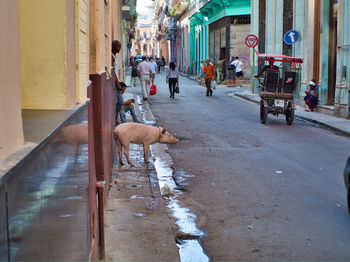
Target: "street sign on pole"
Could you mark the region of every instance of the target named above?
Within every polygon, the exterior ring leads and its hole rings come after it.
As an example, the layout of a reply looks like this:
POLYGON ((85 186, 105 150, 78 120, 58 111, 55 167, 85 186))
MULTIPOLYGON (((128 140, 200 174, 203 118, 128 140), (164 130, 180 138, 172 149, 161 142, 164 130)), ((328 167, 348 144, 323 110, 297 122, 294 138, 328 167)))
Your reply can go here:
MULTIPOLYGON (((258 37, 253 34, 249 34, 245 39, 245 41, 246 45, 250 48, 253 48, 253 70, 252 74, 254 74, 255 70, 255 46, 259 45, 258 44, 258 37)), ((252 93, 254 93, 254 79, 252 82, 252 93)))
POLYGON ((248 35, 245 39, 245 41, 246 45, 250 48, 253 48, 258 45, 258 37, 252 34, 248 35))
POLYGON ((289 30, 289 31, 285 33, 284 38, 284 42, 287 44, 291 45, 298 41, 299 37, 299 35, 298 31, 294 30, 289 30))

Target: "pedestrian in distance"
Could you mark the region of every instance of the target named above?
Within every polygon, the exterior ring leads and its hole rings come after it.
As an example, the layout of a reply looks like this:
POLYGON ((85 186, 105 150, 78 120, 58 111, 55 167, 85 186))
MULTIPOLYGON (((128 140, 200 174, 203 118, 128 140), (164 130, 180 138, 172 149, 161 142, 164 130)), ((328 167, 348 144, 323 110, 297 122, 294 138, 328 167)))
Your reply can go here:
POLYGON ((118 40, 114 40, 112 43, 112 52, 111 57, 112 63, 114 67, 115 71, 115 78, 116 98, 116 125, 118 125, 119 124, 118 119, 120 111, 124 103, 122 93, 123 88, 122 87, 120 84, 118 77, 118 65, 117 63, 116 54, 120 52, 121 48, 121 44, 118 40))
POLYGON ((161 62, 159 58, 156 58, 157 67, 158 69, 158 73, 160 73, 161 66, 161 62))
POLYGON ((171 62, 169 65, 169 67, 166 76, 166 83, 170 84, 169 85, 170 98, 174 99, 175 91, 176 84, 178 84, 178 71, 174 62, 171 62))
POLYGON ((232 65, 235 66, 236 70, 236 78, 235 80, 237 84, 236 87, 241 87, 240 80, 242 77, 244 73, 244 67, 242 62, 240 61, 238 56, 236 56, 234 62, 233 61, 232 65))
POLYGON ((147 100, 148 94, 147 96, 148 91, 148 87, 150 83, 150 80, 152 76, 152 70, 150 64, 146 61, 146 57, 144 55, 142 58, 142 62, 140 63, 139 64, 137 68, 139 79, 140 77, 141 86, 143 94, 143 100, 147 100))
POLYGON ((136 83, 138 79, 137 65, 134 63, 132 67, 131 78, 132 76, 131 81, 131 86, 133 83, 134 87, 136 87, 136 83))
POLYGON ((208 59, 206 60, 206 64, 203 69, 203 70, 205 73, 205 77, 204 75, 206 87, 206 96, 212 96, 213 92, 211 88, 211 83, 213 79, 213 78, 216 80, 214 77, 215 77, 215 69, 214 65, 210 62, 210 59, 208 59))
POLYGON ((203 85, 205 73, 203 69, 204 69, 205 63, 204 59, 203 61, 202 59, 200 66, 199 74, 199 78, 200 82, 199 80, 199 85, 203 85))
POLYGON ((305 91, 306 96, 304 98, 305 102, 309 108, 309 109, 304 110, 309 112, 311 111, 314 111, 318 103, 318 88, 316 85, 316 81, 317 80, 313 79, 309 82, 309 90, 307 91, 305 91))
POLYGON ((163 72, 164 70, 164 66, 165 68, 166 62, 164 56, 162 56, 161 61, 161 68, 163 72))
POLYGON ((227 86, 230 87, 234 87, 234 84, 236 76, 235 66, 233 65, 234 59, 233 55, 229 61, 228 61, 226 66, 227 74, 227 86))
POLYGON ((155 62, 153 57, 152 56, 149 60, 150 66, 151 64, 152 74, 152 85, 154 85, 154 81, 157 67, 157 63, 155 62))

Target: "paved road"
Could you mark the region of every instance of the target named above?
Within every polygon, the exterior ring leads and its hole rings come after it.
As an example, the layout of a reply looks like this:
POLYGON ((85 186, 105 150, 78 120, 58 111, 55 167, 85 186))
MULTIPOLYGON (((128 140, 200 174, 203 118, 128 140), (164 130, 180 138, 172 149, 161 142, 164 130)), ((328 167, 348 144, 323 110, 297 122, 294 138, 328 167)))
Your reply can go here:
POLYGON ((198 225, 207 232, 207 236, 203 241, 204 247, 212 260, 230 261, 235 260, 350 260, 350 217, 347 213, 345 193, 342 177, 342 172, 350 147, 350 139, 302 120, 296 120, 292 126, 287 126, 283 117, 277 118, 270 116, 267 126, 259 123, 259 109, 257 105, 228 95, 231 90, 227 88, 218 88, 212 97, 205 97, 205 88, 185 77, 180 77, 180 95, 170 101, 164 75, 157 75, 158 94, 148 99, 149 103, 158 123, 180 138, 180 144, 169 146, 169 153, 173 157, 176 169, 195 175, 189 182, 182 202, 198 215, 198 225))

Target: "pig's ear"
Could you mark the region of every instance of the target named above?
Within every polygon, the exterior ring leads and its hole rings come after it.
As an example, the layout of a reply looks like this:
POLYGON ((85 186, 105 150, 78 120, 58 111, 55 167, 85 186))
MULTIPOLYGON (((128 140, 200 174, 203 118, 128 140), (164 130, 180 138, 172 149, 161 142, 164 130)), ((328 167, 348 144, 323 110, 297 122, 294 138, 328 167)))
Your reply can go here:
POLYGON ((162 133, 163 134, 167 133, 166 132, 166 128, 163 128, 162 133))

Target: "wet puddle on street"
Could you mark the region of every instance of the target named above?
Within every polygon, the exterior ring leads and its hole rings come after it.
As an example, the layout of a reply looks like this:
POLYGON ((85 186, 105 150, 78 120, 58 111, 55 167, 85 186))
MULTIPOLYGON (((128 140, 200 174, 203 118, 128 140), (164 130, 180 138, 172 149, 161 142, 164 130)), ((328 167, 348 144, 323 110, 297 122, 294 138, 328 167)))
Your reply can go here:
MULTIPOLYGON (((154 158, 154 165, 157 174, 162 195, 165 200, 167 207, 171 212, 176 221, 176 224, 181 237, 177 237, 176 242, 179 249, 180 258, 181 262, 194 261, 203 262, 210 261, 201 244, 201 239, 207 235, 197 227, 196 222, 197 216, 189 210, 190 209, 182 205, 178 198, 179 195, 184 194, 177 185, 173 177, 172 161, 170 157, 165 151, 166 145, 155 144, 151 146, 151 151, 154 158)), ((177 180, 183 181, 192 176, 183 172, 183 176, 177 180)))

